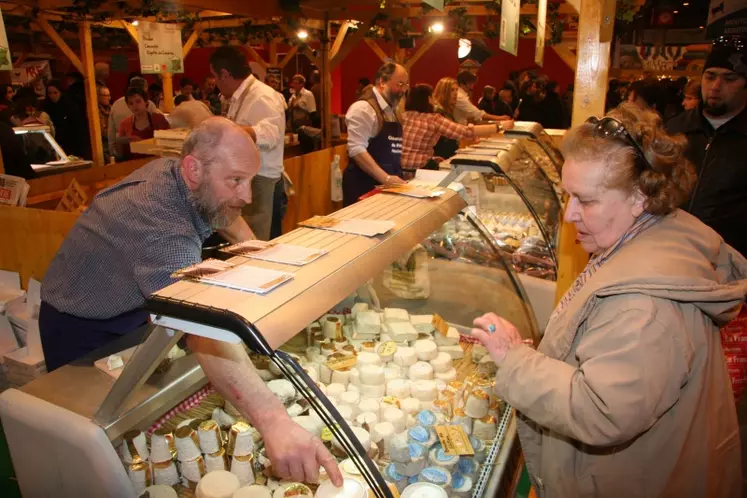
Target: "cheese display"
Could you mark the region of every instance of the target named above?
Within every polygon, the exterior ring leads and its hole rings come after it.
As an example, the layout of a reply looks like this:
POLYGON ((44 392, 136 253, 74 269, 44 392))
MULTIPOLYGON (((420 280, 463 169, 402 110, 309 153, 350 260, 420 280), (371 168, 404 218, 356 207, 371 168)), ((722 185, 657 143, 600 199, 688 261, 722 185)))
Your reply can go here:
POLYGON ((240 487, 239 479, 232 473, 225 471, 214 471, 206 474, 200 481, 197 486, 195 494, 196 498, 232 498, 234 494, 240 487))

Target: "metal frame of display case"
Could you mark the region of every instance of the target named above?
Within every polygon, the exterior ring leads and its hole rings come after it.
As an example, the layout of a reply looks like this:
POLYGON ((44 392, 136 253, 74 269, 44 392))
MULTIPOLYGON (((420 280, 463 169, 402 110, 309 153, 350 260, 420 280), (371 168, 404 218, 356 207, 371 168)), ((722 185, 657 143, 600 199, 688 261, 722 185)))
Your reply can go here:
POLYGON ((548 134, 540 124, 535 122, 515 122, 512 129, 504 131, 504 136, 509 137, 527 137, 535 140, 545 152, 555 166, 558 174, 560 175, 564 159, 561 151, 555 147, 552 137, 548 134))
POLYGON ((46 141, 53 149, 59 158, 59 161, 64 161, 65 164, 32 164, 31 167, 38 175, 42 176, 59 172, 81 169, 92 166, 93 162, 85 160, 71 161, 67 154, 51 135, 49 127, 42 125, 13 127, 13 130, 16 135, 25 135, 29 134, 42 135, 46 141))

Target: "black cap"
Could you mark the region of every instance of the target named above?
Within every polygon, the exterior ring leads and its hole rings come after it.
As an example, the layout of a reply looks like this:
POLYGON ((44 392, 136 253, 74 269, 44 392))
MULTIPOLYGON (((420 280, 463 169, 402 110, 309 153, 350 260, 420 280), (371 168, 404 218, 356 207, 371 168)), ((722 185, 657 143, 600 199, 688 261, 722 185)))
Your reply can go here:
POLYGON ((738 73, 747 78, 747 48, 744 41, 740 38, 733 38, 721 37, 714 42, 712 49, 705 62, 704 70, 714 67, 723 68, 738 73))

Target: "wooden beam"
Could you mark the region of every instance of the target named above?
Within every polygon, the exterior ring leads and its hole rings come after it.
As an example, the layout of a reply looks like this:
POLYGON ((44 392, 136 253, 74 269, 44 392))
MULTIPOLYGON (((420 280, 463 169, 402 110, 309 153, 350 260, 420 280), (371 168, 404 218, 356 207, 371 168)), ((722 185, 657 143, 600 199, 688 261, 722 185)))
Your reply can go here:
POLYGON ((278 38, 273 38, 269 45, 269 64, 274 67, 277 67, 278 63, 278 52, 277 54, 278 38))
POLYGON ((321 106, 322 138, 322 148, 325 149, 331 147, 332 128, 331 119, 331 88, 332 84, 331 73, 329 69, 331 48, 330 37, 329 23, 326 23, 327 28, 321 42, 321 52, 320 54, 321 64, 319 68, 323 79, 322 84, 322 102, 316 104, 321 106))
POLYGON ((604 4, 603 11, 603 15, 601 20, 600 33, 600 42, 605 43, 611 42, 613 38, 615 19, 615 14, 616 0, 602 0, 604 4))
POLYGON ((139 45, 139 41, 138 34, 136 27, 129 22, 124 20, 118 21, 122 28, 126 29, 131 38, 134 40, 136 45, 139 45))
POLYGON ((171 73, 162 73, 162 85, 164 104, 164 110, 168 113, 173 111, 174 107, 174 98, 173 81, 173 77, 171 73))
POLYGON ((298 46, 294 45, 290 49, 285 55, 278 65, 281 68, 285 68, 285 67, 291 60, 296 54, 298 50, 298 46))
POLYGON ((362 40, 363 40, 373 24, 373 19, 361 25, 360 24, 358 30, 347 38, 331 60, 330 65, 330 71, 334 70, 345 58, 352 49, 362 40))
POLYGON ((186 42, 183 46, 183 59, 185 59, 194 46, 199 37, 201 33, 201 29, 195 29, 190 35, 190 36, 186 42))
POLYGON ((41 29, 63 53, 71 62, 76 69, 83 74, 85 74, 84 67, 80 59, 48 22, 47 20, 41 17, 37 17, 34 21, 41 29))
POLYGON ((91 33, 91 22, 82 22, 79 26, 79 31, 81 51, 85 80, 84 80, 86 100, 86 108, 89 126, 90 139, 92 155, 92 160, 96 166, 102 166, 106 164, 103 152, 100 118, 98 107, 98 98, 97 94, 91 33))
POLYGON ((550 48, 556 52, 563 62, 567 64, 570 69, 575 73, 577 65, 577 54, 573 52, 573 48, 576 48, 577 43, 571 42, 563 42, 561 43, 550 46, 550 48))
POLYGON ((248 44, 246 44, 245 47, 254 61, 256 61, 262 67, 267 70, 268 65, 266 61, 248 44))
POLYGON ((364 38, 365 43, 369 46, 380 59, 383 63, 390 62, 391 57, 384 52, 384 51, 378 44, 375 40, 368 38, 364 38))
POLYGON ((580 13, 581 11, 582 0, 565 0, 565 3, 570 6, 575 10, 575 13, 580 13))
POLYGON ((346 21, 342 23, 332 46, 329 53, 330 59, 334 58, 335 55, 339 52, 348 30, 350 26, 350 22, 346 21))
POLYGON ((426 39, 425 41, 409 59, 405 62, 405 67, 409 72, 417 61, 438 41, 438 37, 433 36, 426 39))
POLYGON ((317 68, 320 68, 322 64, 321 59, 321 58, 314 55, 312 50, 309 46, 304 46, 304 48, 302 52, 317 68))

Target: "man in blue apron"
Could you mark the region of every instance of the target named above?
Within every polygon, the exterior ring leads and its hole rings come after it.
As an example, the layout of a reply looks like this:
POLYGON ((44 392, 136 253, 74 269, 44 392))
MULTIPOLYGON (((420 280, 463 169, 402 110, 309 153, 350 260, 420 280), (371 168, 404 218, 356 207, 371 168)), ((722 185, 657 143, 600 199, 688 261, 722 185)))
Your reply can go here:
POLYGON ((343 200, 345 206, 355 203, 363 195, 371 191, 378 185, 394 185, 404 183, 401 177, 402 128, 397 107, 409 88, 409 77, 406 69, 399 64, 387 63, 378 70, 374 79, 374 84, 364 89, 359 98, 349 109, 346 115, 348 134, 348 153, 352 161, 343 173, 343 200))
MULTIPOLYGON (((47 271, 42 284, 39 324, 43 350, 49 372, 86 355, 146 323, 148 315, 142 308, 148 295, 173 283, 172 272, 201 261, 201 246, 215 229, 233 243, 254 237, 241 215, 242 208, 252 200, 251 184, 260 169, 260 156, 257 147, 242 128, 221 117, 210 117, 196 127, 184 143, 181 158, 157 158, 113 186, 97 194, 88 209, 79 217, 47 271)), ((343 483, 335 460, 320 440, 292 421, 284 407, 259 377, 243 347, 188 334, 185 341, 214 387, 262 432, 274 472, 280 477, 300 481, 317 482, 320 465, 325 467, 336 485, 343 483)))

